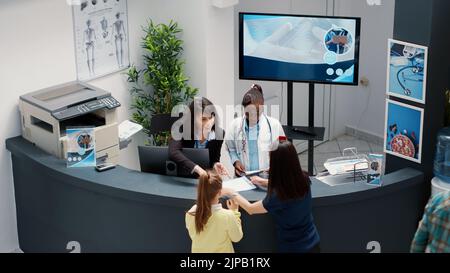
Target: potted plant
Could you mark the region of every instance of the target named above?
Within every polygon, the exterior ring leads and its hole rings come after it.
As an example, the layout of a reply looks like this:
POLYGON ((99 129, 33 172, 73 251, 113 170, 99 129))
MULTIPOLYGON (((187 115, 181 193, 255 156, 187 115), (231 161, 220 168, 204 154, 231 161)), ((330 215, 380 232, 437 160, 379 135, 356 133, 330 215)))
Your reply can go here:
POLYGON ((144 127, 144 132, 150 135, 150 143, 156 146, 160 146, 167 145, 170 135, 170 131, 152 133, 151 126, 151 118, 157 115, 170 116, 173 107, 182 103, 187 103, 192 100, 199 90, 188 85, 189 78, 184 74, 184 61, 180 58, 183 51, 183 41, 178 37, 182 31, 176 22, 170 21, 169 25, 163 24, 154 24, 151 20, 146 27, 143 27, 145 34, 142 40, 142 46, 145 51, 144 56, 144 68, 139 70, 134 65, 127 71, 128 81, 131 86, 130 90, 132 97, 131 109, 134 110, 132 120, 140 124, 144 127))

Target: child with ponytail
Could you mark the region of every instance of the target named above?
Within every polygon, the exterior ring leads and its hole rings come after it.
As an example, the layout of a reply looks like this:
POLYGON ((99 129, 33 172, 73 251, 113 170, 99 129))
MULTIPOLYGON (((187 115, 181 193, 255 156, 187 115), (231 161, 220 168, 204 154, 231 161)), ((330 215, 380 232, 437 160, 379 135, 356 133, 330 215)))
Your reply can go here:
POLYGON ((238 204, 231 200, 227 201, 228 210, 223 208, 219 200, 221 196, 222 184, 222 179, 218 174, 209 170, 206 174, 200 176, 199 180, 197 196, 197 204, 192 207, 186 214, 185 219, 190 238, 192 239, 192 247, 191 249, 193 253, 234 253, 233 242, 238 242, 242 239, 243 235, 238 204))

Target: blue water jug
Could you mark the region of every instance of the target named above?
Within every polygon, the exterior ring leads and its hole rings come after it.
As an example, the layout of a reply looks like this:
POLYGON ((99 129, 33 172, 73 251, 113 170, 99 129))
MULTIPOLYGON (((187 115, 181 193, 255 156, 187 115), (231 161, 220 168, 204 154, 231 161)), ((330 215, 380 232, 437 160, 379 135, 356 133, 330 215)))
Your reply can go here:
POLYGON ((437 144, 436 155, 434 163, 434 175, 444 182, 450 184, 450 127, 446 127, 441 130, 438 135, 437 144))

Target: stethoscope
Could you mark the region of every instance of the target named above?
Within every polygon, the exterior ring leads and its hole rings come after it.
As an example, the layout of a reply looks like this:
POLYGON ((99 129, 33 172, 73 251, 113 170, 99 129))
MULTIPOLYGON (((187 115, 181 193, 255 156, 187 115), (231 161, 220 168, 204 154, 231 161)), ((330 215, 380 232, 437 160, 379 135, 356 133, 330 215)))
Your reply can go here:
MULTIPOLYGON (((242 152, 245 153, 246 153, 246 147, 247 139, 245 131, 245 128, 244 130, 247 121, 245 115, 243 118, 242 124, 241 122, 240 134, 242 134, 242 152)), ((263 112, 262 117, 264 117, 268 125, 270 134, 270 139, 273 139, 272 129, 271 125, 267 116, 266 116, 263 112)), ((259 137, 259 128, 258 130, 258 139, 259 137)))
POLYGON ((408 66, 401 69, 397 72, 397 79, 399 84, 403 90, 405 95, 410 96, 411 96, 412 92, 411 91, 406 85, 406 81, 421 82, 423 82, 423 78, 420 78, 416 79, 412 77, 416 75, 422 77, 423 77, 423 68, 418 66, 408 66), (411 69, 411 70, 413 74, 414 75, 410 76, 405 75, 405 71, 409 69, 411 69))
MULTIPOLYGON (((424 71, 424 67, 417 61, 418 57, 418 55, 413 56, 415 57, 410 58, 411 60, 412 65, 401 68, 397 73, 397 80, 405 95, 407 96, 411 96, 412 92, 406 85, 407 80, 408 81, 417 82, 423 82, 424 71), (412 73, 412 75, 410 76, 406 75, 405 72, 410 69, 412 73), (420 78, 414 78, 414 76, 418 76, 420 78)), ((400 56, 401 55, 395 52, 393 53, 395 53, 400 56)))

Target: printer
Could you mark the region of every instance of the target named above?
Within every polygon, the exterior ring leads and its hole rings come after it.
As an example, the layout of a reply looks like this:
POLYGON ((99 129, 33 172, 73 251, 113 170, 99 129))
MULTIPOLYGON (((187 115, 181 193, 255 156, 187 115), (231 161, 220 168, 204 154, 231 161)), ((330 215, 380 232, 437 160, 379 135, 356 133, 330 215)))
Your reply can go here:
POLYGON ((117 164, 119 156, 119 143, 117 113, 116 111, 120 104, 109 92, 87 84, 76 81, 48 88, 30 93, 20 97, 19 108, 21 114, 22 132, 23 137, 45 151, 62 159, 67 158, 67 144, 66 129, 76 127, 94 127, 96 156, 98 163, 112 163, 117 164))

